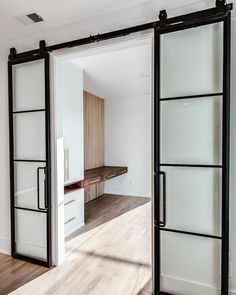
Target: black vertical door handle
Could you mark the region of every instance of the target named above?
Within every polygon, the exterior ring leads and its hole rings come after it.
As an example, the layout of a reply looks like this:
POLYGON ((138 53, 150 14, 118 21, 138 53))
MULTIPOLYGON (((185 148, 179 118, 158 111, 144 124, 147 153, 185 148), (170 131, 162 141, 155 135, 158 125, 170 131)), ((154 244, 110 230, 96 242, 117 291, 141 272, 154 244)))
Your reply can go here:
POLYGON ((37 204, 38 210, 40 210, 44 211, 48 208, 47 191, 47 185, 46 181, 47 177, 47 167, 38 167, 37 170, 37 204), (40 200, 40 170, 43 170, 44 172, 45 177, 44 182, 44 207, 41 207, 40 200))
MULTIPOLYGON (((162 171, 159 172, 160 178, 162 175, 163 181, 162 192, 162 196, 163 204, 162 204, 163 209, 162 214, 163 212, 163 221, 159 220, 159 227, 165 227, 166 225, 166 173, 162 171)), ((161 198, 161 192, 159 187, 159 192, 161 198)), ((160 202, 160 200, 158 201, 160 202)), ((160 207, 160 203, 159 204, 160 207)))

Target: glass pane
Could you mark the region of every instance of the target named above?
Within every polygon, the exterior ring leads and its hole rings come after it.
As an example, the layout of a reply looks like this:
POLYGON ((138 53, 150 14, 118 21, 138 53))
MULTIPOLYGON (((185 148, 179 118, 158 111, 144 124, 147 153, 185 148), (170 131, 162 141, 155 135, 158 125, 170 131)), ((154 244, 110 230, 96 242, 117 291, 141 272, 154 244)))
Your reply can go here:
POLYGON ((210 25, 161 35, 161 98, 181 96, 222 92, 223 54, 223 36, 222 23, 210 25))
POLYGON ((161 101, 161 164, 205 164, 207 165, 221 164, 222 144, 222 96, 219 97, 188 99, 169 101, 161 101))
POLYGON ((14 133, 15 155, 15 159, 34 160, 46 160, 46 154, 45 149, 46 145, 45 140, 45 113, 43 110, 42 112, 24 113, 14 114, 14 133))
MULTIPOLYGON (((15 162, 15 170, 14 168, 15 174, 15 206, 19 207, 35 209, 38 209, 37 196, 37 171, 38 167, 45 167, 45 163, 39 163, 19 162, 15 162)), ((39 170, 39 185, 40 207, 43 208, 45 207, 44 200, 44 180, 45 176, 43 170, 39 170)))
POLYGON ((166 210, 167 214, 166 219, 166 227, 172 229, 215 235, 221 235, 221 169, 203 168, 190 168, 162 167, 162 171, 166 171, 166 210))
POLYGON ((14 96, 13 103, 13 111, 19 111, 41 109, 45 108, 45 85, 44 64, 44 60, 35 61, 14 65, 13 68, 13 98, 14 96))
POLYGON ((15 222, 16 244, 16 253, 20 254, 43 260, 46 260, 47 256, 46 225, 46 219, 47 215, 45 213, 41 213, 15 209, 15 222))
POLYGON ((168 232, 161 232, 161 251, 162 255, 161 272, 161 290, 168 293, 186 295, 219 295, 221 294, 219 289, 221 280, 220 275, 220 261, 221 241, 219 240, 211 239, 168 232))

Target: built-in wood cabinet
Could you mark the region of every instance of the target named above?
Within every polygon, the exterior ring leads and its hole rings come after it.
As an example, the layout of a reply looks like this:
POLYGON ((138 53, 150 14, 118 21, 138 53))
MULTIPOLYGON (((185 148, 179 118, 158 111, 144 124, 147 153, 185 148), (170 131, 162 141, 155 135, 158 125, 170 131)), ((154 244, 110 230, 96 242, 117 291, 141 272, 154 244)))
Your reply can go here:
MULTIPOLYGON (((105 141, 104 134, 105 130, 104 123, 104 99, 103 99, 88 92, 84 91, 84 164, 85 170, 101 167, 105 165, 105 153, 104 149, 105 141)), ((85 203, 90 201, 104 194, 104 185, 103 181, 85 188, 85 203)))
POLYGON ((104 151, 105 140, 104 136, 105 130, 104 114, 105 108, 104 99, 82 90, 78 88, 69 90, 71 93, 68 98, 64 110, 64 144, 65 190, 64 194, 65 232, 66 237, 84 225, 84 204, 95 199, 104 194, 104 181, 108 180, 128 172, 128 167, 105 167, 105 149, 104 151))

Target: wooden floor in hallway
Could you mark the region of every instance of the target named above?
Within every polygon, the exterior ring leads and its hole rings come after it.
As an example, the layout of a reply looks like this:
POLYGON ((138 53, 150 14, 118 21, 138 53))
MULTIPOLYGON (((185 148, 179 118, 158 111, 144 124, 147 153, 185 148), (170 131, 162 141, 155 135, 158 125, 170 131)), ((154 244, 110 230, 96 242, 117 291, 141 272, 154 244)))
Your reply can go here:
POLYGON ((4 295, 8 294, 16 289, 38 277, 44 273, 49 271, 49 269, 45 267, 43 267, 30 263, 19 260, 11 257, 11 256, 3 254, 0 254, 0 295, 4 295))
POLYGON ((66 261, 61 265, 52 269, 13 292, 10 294, 35 295, 49 294, 68 295, 109 295, 113 294, 118 295, 147 295, 151 294, 150 289, 151 283, 151 199, 125 196, 105 195, 91 202, 86 205, 86 225, 66 241, 66 261))

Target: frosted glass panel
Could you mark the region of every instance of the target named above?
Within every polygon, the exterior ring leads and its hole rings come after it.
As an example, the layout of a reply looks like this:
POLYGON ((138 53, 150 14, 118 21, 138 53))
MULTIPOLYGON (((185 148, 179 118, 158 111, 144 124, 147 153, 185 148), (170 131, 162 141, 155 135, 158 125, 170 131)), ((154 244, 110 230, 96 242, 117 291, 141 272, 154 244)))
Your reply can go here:
POLYGON ((161 290, 168 293, 186 295, 219 295, 221 294, 219 290, 221 281, 220 274, 220 261, 221 241, 219 240, 210 239, 167 232, 161 232, 161 251, 162 255, 161 272, 161 290))
POLYGON ((46 156, 45 149, 46 145, 45 140, 45 112, 22 113, 18 114, 14 114, 14 129, 15 155, 15 159, 34 160, 46 160, 46 156))
POLYGON ((19 111, 41 109, 45 108, 45 83, 44 60, 39 60, 37 61, 29 62, 21 64, 13 65, 13 86, 14 84, 13 91, 13 111, 19 111))
POLYGON ((222 85, 223 44, 223 38, 222 23, 210 25, 166 34, 161 36, 161 98, 189 95, 215 93, 222 92, 222 85))
POLYGON ((168 101, 161 101, 161 163, 175 164, 204 164, 208 165, 217 164, 221 164, 222 142, 222 97, 188 99, 168 101))
MULTIPOLYGON (((15 162, 15 170, 14 168, 15 174, 15 206, 29 208, 34 209, 38 209, 37 196, 37 171, 38 167, 45 167, 45 163, 39 163, 19 162, 15 162)), ((39 177, 40 205, 41 209, 45 207, 44 200, 44 180, 45 176, 43 170, 39 170, 39 177)))
POLYGON ((44 213, 40 213, 28 211, 23 210, 15 209, 15 221, 16 243, 16 250, 18 254, 26 255, 31 257, 36 258, 43 260, 46 260, 47 256, 47 251, 46 244, 47 246, 46 237, 46 219, 47 215, 44 213))
POLYGON ((166 210, 167 214, 166 219, 166 227, 173 229, 208 234, 221 236, 221 227, 220 229, 221 219, 221 169, 203 168, 190 168, 162 167, 162 170, 166 172, 166 210))

